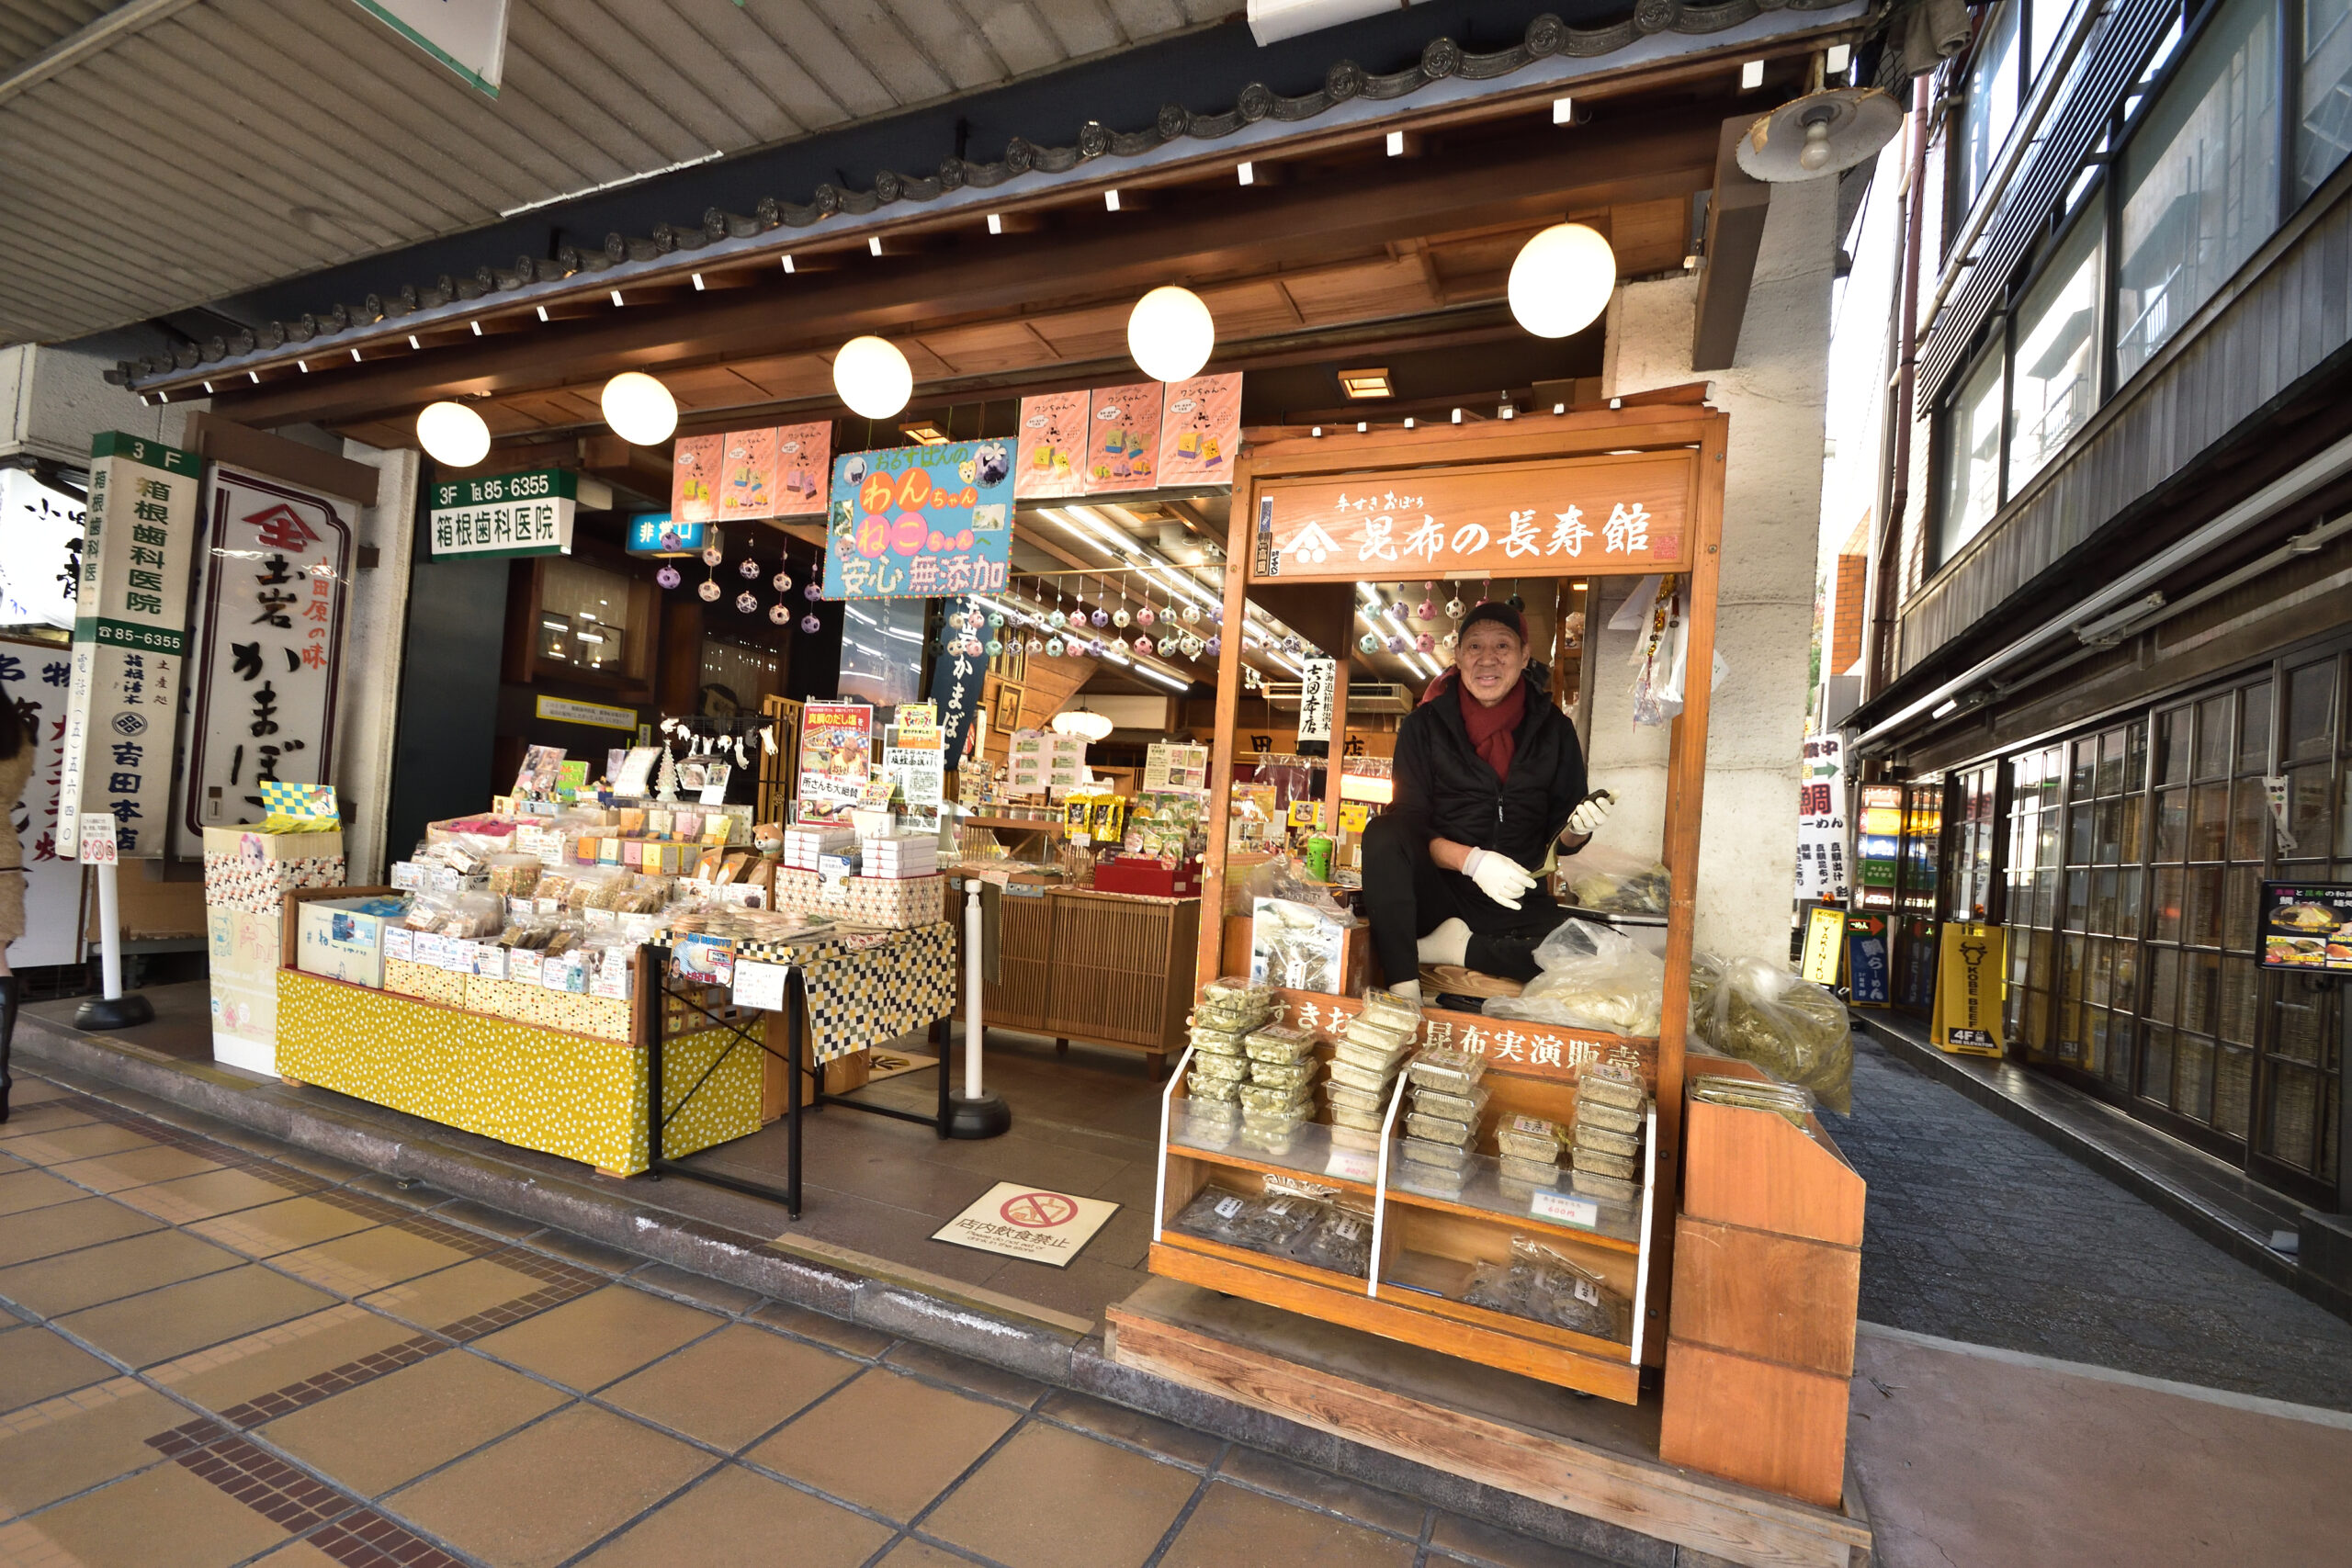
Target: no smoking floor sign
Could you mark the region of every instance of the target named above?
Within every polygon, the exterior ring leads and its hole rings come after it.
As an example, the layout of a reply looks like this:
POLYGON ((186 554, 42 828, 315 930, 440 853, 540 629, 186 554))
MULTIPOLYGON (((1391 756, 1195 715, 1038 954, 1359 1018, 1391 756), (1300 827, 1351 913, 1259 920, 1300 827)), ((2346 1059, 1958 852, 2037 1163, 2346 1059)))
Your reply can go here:
POLYGON ((933 1239, 1057 1267, 1066 1266, 1121 1206, 1114 1203, 1001 1181, 935 1233, 933 1239))

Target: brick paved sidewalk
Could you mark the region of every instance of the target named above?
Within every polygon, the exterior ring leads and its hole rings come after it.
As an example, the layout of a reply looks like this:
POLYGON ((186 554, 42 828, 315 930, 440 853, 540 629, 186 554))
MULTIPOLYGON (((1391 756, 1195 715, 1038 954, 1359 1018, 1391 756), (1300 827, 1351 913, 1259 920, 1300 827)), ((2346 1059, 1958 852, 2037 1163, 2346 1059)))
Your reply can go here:
POLYGON ((1869 1187, 1861 1289, 1861 1317, 1894 1327, 2300 1404, 2352 1410, 2352 1325, 2229 1256, 2144 1201, 1982 1106, 1903 1064, 1858 1031, 1852 1117, 1823 1119, 1869 1187))
POLYGON ((984 1365, 678 1271, 322 1157, 239 1134, 237 1146, 195 1136, 32 1077, 19 1077, 16 1114, 0 1137, 0 1568, 268 1568, 742 1564, 1137 1568, 1579 1564, 1574 1554, 984 1365))

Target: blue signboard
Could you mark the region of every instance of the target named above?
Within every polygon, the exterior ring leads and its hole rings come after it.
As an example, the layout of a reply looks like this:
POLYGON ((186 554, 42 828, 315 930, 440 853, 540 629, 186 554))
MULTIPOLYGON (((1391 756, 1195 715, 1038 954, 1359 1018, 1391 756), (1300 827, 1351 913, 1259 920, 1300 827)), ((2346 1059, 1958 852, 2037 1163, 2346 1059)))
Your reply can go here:
POLYGON ((677 523, 670 513, 639 514, 629 521, 626 548, 632 554, 678 556, 697 554, 705 546, 707 525, 701 522, 677 523))
POLYGON ((1011 440, 989 440, 933 446, 916 446, 844 454, 835 459, 830 493, 823 592, 825 598, 932 597, 1004 589, 1008 576, 1014 494, 1011 440))
POLYGON ((1849 953, 1848 973, 1850 1002, 1862 1006, 1884 1006, 1889 1004, 1889 969, 1886 917, 1856 913, 1850 917, 1848 931, 1849 953))

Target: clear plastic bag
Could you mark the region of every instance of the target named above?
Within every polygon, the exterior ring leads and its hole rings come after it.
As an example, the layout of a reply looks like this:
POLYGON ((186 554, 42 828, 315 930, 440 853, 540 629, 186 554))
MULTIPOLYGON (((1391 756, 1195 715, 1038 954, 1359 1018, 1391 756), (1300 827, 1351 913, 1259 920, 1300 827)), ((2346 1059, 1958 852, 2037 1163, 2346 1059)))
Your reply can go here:
POLYGON ((1569 901, 1577 907, 1603 914, 1656 917, 1667 915, 1670 899, 1670 880, 1667 869, 1653 856, 1596 843, 1588 845, 1569 863, 1569 901))
POLYGON ((1485 1010, 1488 1016, 1541 1022, 1637 1037, 1655 1036, 1658 1032, 1664 985, 1664 961, 1611 928, 1590 921, 1567 919, 1547 935, 1532 955, 1543 973, 1526 985, 1520 997, 1490 998, 1485 1010))
POLYGON ((1327 1203, 1314 1226, 1294 1241, 1289 1255, 1298 1261, 1335 1272, 1362 1278, 1368 1273, 1373 1226, 1371 1215, 1346 1203, 1327 1203))
POLYGON ((1725 960, 1708 953, 1694 956, 1691 978, 1691 1026, 1695 1034, 1716 1051, 1752 1063, 1780 1079, 1808 1090, 1820 1103, 1841 1115, 1851 1112, 1852 1029, 1844 1005, 1828 989, 1802 980, 1781 965, 1758 959, 1725 960))
POLYGON ((1597 1337, 1622 1341, 1625 1335, 1625 1301, 1601 1276, 1553 1247, 1527 1235, 1513 1235, 1509 1260, 1478 1265, 1462 1299, 1465 1303, 1550 1324, 1597 1337))

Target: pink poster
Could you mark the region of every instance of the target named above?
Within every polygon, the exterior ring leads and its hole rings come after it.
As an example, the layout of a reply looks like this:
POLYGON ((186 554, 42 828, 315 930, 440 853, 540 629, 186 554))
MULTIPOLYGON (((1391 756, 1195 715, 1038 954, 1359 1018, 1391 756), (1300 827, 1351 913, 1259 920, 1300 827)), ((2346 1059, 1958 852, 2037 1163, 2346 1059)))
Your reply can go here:
POLYGON ((1152 489, 1159 483, 1157 472, 1164 387, 1158 381, 1094 389, 1086 468, 1086 491, 1090 494, 1152 489))
POLYGON ((671 506, 673 519, 680 523, 707 523, 718 517, 718 486, 725 443, 723 435, 681 436, 675 443, 674 465, 671 506))
POLYGON ((728 433, 724 437, 718 513, 722 520, 767 518, 777 514, 776 429, 770 427, 728 433))
POLYGON ((831 442, 832 428, 829 421, 783 426, 775 431, 778 491, 773 516, 823 514, 831 463, 831 442))
POLYGON ((1039 499, 1071 497, 1085 493, 1084 460, 1091 398, 1089 392, 1080 389, 1023 399, 1016 457, 1016 498, 1039 499))
POLYGON ((1237 372, 1168 383, 1159 451, 1158 485, 1168 487, 1230 484, 1239 435, 1242 390, 1242 373, 1237 372))

